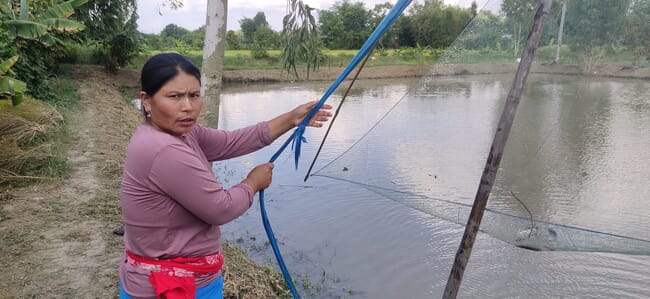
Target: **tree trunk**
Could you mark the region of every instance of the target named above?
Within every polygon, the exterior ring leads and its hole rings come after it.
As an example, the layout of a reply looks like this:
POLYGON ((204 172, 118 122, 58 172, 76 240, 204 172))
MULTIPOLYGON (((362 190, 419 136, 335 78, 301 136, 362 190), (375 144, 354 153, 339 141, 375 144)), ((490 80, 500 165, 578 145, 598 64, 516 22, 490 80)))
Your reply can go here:
POLYGON ((565 19, 567 0, 563 0, 562 4, 562 8, 560 24, 557 41, 557 47, 554 62, 554 64, 559 64, 561 48, 562 44, 563 30, 565 19))
POLYGON ((222 87, 223 65, 226 42, 227 8, 227 0, 207 1, 206 23, 203 53, 202 74, 201 82, 205 113, 204 121, 208 127, 218 128, 220 102, 220 95, 222 87))

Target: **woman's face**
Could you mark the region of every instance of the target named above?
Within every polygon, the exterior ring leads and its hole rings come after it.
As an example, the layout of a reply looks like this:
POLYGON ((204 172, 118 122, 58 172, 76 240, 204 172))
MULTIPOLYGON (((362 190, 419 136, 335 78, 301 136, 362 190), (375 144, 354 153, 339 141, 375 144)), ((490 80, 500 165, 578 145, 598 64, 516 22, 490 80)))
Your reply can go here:
POLYGON ((146 111, 150 113, 150 119, 151 123, 160 129, 176 136, 181 136, 190 131, 192 127, 196 122, 202 108, 202 100, 200 92, 200 83, 195 77, 184 72, 180 71, 177 75, 160 88, 153 96, 148 96, 145 92, 141 92, 141 100, 146 111))

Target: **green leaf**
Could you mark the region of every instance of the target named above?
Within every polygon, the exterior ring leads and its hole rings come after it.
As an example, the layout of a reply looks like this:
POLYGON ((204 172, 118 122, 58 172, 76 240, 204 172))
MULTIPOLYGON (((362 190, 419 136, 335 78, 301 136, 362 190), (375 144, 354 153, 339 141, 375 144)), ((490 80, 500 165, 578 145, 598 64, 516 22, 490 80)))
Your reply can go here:
POLYGON ((17 61, 19 58, 19 56, 17 55, 12 57, 11 57, 6 60, 5 60, 0 63, 0 75, 2 75, 6 74, 17 61))
POLYGON ((8 98, 17 95, 23 94, 26 90, 26 83, 16 79, 7 77, 3 75, 0 79, 0 97, 4 98, 8 98))
POLYGON ((51 18, 47 19, 43 19, 38 22, 45 25, 50 29, 62 32, 77 32, 83 30, 86 26, 76 21, 67 19, 59 18, 51 18))
POLYGON ((69 3, 65 2, 55 6, 47 10, 42 16, 42 18, 47 19, 51 19, 66 18, 70 16, 74 13, 74 9, 69 3))
POLYGON ((69 1, 58 4, 49 9, 41 16, 45 19, 64 18, 71 16, 74 12, 74 8, 78 7, 86 3, 87 0, 82 1, 82 0, 76 1, 69 1))
POLYGON ((8 27, 10 32, 17 36, 22 38, 29 39, 38 40, 42 36, 48 33, 48 28, 46 25, 31 21, 21 20, 9 20, 4 22, 8 27))
POLYGON ((18 95, 15 95, 11 97, 12 105, 15 106, 19 105, 22 102, 23 96, 22 94, 18 95))
POLYGON ((58 44, 62 44, 62 41, 58 39, 52 35, 50 34, 48 34, 41 37, 40 41, 47 46, 52 46, 58 43, 58 44))

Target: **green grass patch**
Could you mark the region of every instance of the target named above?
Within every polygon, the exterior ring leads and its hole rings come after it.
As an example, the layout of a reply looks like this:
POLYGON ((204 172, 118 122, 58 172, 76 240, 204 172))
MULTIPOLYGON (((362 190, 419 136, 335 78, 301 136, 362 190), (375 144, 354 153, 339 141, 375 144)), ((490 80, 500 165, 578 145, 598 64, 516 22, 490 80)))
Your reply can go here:
MULTIPOLYGON (((367 63, 368 66, 402 65, 415 64, 434 64, 443 51, 438 49, 420 48, 390 49, 378 49, 373 52, 372 58, 367 63)), ((283 69, 281 57, 281 50, 277 49, 267 50, 268 57, 260 59, 253 58, 251 54, 251 50, 226 50, 224 54, 224 70, 276 70, 283 69)), ((323 57, 320 63, 321 67, 346 67, 357 53, 359 50, 334 50, 324 49, 322 53, 323 57)), ((199 68, 202 66, 202 51, 195 50, 183 51, 178 51, 174 49, 166 51, 158 50, 150 51, 139 56, 130 63, 128 68, 139 70, 146 61, 148 59, 154 55, 165 52, 171 52, 178 53, 185 56, 199 68)), ((305 67, 305 64, 298 64, 297 67, 305 67)))

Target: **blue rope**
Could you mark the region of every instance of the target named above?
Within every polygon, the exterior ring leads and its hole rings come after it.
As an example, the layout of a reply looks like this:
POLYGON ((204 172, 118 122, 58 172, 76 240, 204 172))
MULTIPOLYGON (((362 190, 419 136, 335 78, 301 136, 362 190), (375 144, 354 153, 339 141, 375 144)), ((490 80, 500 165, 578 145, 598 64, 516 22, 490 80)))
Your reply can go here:
MULTIPOLYGON (((307 140, 303 136, 309 120, 319 111, 331 94, 332 94, 364 57, 368 55, 376 43, 384 34, 403 12, 412 0, 399 0, 369 37, 348 65, 332 84, 313 108, 290 136, 276 152, 272 157, 269 162, 273 163, 291 142, 295 157, 295 166, 297 170, 301 151, 301 144, 307 140)), ((264 202, 264 190, 259 190, 259 197, 261 214, 263 225, 277 261, 279 265, 284 278, 292 294, 293 298, 299 298, 298 294, 288 271, 282 257, 269 221, 264 202)))

